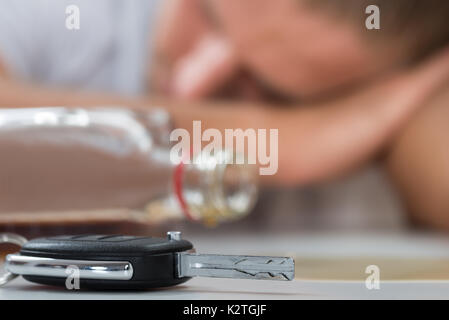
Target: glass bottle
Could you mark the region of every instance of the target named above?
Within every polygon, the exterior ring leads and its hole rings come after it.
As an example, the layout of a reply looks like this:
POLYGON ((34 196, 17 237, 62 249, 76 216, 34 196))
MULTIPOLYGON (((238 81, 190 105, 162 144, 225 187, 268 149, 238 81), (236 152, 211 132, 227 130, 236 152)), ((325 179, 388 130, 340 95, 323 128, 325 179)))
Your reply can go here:
POLYGON ((156 225, 167 220, 187 219, 213 224, 245 216, 252 208, 257 196, 256 174, 251 166, 230 164, 228 160, 233 154, 225 150, 220 151, 213 155, 202 154, 200 160, 188 164, 170 162, 170 147, 169 136, 172 129, 169 115, 162 109, 150 109, 146 111, 136 111, 115 107, 85 109, 81 108, 49 107, 47 108, 7 109, 0 110, 0 226, 39 225, 109 224, 131 222, 146 225, 156 225))

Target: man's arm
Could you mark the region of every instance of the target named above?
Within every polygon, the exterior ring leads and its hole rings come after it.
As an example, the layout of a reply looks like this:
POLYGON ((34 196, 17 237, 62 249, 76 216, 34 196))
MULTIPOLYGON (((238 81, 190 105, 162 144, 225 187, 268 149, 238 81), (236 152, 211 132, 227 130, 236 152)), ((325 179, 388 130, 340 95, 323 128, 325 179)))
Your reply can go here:
POLYGON ((425 108, 416 113, 392 143, 385 160, 385 167, 403 200, 409 214, 413 221, 422 225, 445 231, 449 231, 449 133, 449 82, 446 88, 427 102, 425 108))
POLYGON ((26 84, 6 78, 0 78, 0 108, 18 108, 42 106, 84 106, 109 105, 125 105, 132 100, 120 96, 107 93, 103 93, 60 89, 56 90, 51 88, 37 86, 30 84, 26 84))
POLYGON ((168 99, 126 99, 109 95, 62 92, 23 86, 12 81, 5 80, 0 83, 0 106, 10 107, 64 105, 92 106, 99 105, 121 105, 137 108, 145 108, 157 105, 166 107, 171 114, 177 127, 192 129, 192 121, 201 119, 203 128, 232 129, 262 128, 279 130, 279 169, 277 175, 263 177, 268 183, 281 184, 306 184, 339 175, 361 164, 379 151, 425 101, 437 91, 449 74, 449 55, 445 53, 416 68, 360 91, 348 97, 314 105, 285 109, 279 107, 245 103, 224 103, 175 101, 168 99))
POLYGON ((1 60, 0 61, 0 79, 5 79, 7 76, 6 68, 5 67, 1 60))

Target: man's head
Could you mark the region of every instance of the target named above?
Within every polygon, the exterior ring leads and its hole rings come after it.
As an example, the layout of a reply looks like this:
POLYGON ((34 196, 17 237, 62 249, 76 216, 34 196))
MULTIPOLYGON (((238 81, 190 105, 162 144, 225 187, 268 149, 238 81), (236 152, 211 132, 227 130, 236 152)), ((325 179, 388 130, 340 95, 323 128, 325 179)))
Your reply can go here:
POLYGON ((445 0, 337 0, 179 0, 175 12, 168 21, 161 46, 173 55, 174 64, 170 81, 175 94, 184 97, 198 97, 210 95, 244 71, 246 80, 253 82, 258 89, 274 92, 281 96, 304 97, 318 96, 339 88, 363 81, 385 70, 423 56, 449 40, 449 28, 444 28, 449 15, 449 3, 445 0), (365 8, 373 3, 380 8, 381 30, 367 30, 365 26, 365 8))

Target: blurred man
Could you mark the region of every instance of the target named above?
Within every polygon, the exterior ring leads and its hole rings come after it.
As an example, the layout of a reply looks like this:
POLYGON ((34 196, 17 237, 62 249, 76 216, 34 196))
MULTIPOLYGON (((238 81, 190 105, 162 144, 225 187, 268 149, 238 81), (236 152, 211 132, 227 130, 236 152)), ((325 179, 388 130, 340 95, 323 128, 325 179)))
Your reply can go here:
MULTIPOLYGON (((358 1, 256 0, 180 0, 167 2, 151 72, 156 79, 152 82, 155 91, 169 95, 171 99, 124 98, 123 93, 139 94, 144 83, 141 72, 145 67, 141 56, 142 42, 129 40, 145 18, 134 16, 129 12, 149 13, 143 7, 131 9, 124 1, 101 1, 94 5, 89 1, 70 1, 80 4, 80 10, 87 13, 86 22, 81 22, 81 35, 65 30, 63 20, 52 8, 55 4, 50 1, 35 1, 19 7, 6 0, 2 0, 1 20, 0 56, 4 56, 4 71, 0 86, 0 106, 127 104, 131 107, 163 103, 171 112, 177 126, 191 129, 193 120, 202 119, 204 127, 224 128, 279 128, 279 171, 274 177, 267 177, 267 184, 300 185, 329 179, 353 170, 384 150, 388 150, 387 162, 389 171, 402 192, 413 215, 423 223, 449 229, 449 206, 446 199, 449 191, 449 152, 446 141, 448 134, 445 86, 449 77, 449 54, 442 49, 448 41, 449 33, 445 25, 449 14, 449 6, 446 1, 395 0, 358 1), (381 9, 381 29, 368 31, 365 27, 365 7, 376 3, 381 9), (213 97, 235 97, 235 102, 198 102, 194 100, 213 97), (72 90, 79 87, 121 93, 119 95, 79 92, 72 90), (43 85, 56 85, 66 89, 43 89, 43 85), (125 13, 135 19, 122 20, 125 13), (136 71, 126 80, 130 70, 136 71)), ((57 3, 58 13, 63 11, 63 4, 57 3)))
POLYGON ((166 14, 165 24, 159 39, 157 56, 164 57, 156 70, 156 86, 177 97, 195 99, 219 95, 225 92, 252 101, 270 101, 278 111, 252 112, 244 122, 264 123, 268 127, 280 127, 280 160, 278 182, 291 185, 313 183, 351 170, 382 150, 387 151, 386 167, 405 200, 407 207, 417 220, 438 227, 449 228, 449 149, 446 141, 449 137, 449 92, 447 72, 447 57, 443 57, 440 66, 436 59, 433 66, 416 68, 417 64, 449 44, 449 5, 443 1, 366 1, 354 0, 338 1, 328 0, 306 1, 232 1, 175 1, 166 14), (365 8, 374 4, 380 8, 381 30, 366 30, 365 25, 365 8), (299 101, 300 109, 279 109, 280 101, 299 101), (385 78, 385 74, 397 72, 398 68, 410 71, 392 79, 385 78), (429 101, 432 91, 445 83, 446 88, 429 101), (342 97, 341 92, 350 92, 349 96, 342 97), (366 85, 368 81, 374 81, 374 85, 366 85), (317 102, 317 97, 327 101, 317 102))

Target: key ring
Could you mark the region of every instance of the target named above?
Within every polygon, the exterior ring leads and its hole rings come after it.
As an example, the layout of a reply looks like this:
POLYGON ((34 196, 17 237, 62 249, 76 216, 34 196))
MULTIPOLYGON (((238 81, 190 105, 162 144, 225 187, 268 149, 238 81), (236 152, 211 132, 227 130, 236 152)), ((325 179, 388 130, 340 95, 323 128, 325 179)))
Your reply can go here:
MULTIPOLYGON (((13 244, 17 245, 21 247, 28 241, 27 239, 19 235, 11 233, 0 233, 0 244, 6 243, 13 244)), ((6 272, 2 274, 0 274, 0 287, 4 286, 6 284, 18 276, 18 275, 14 274, 10 272, 6 272)))

